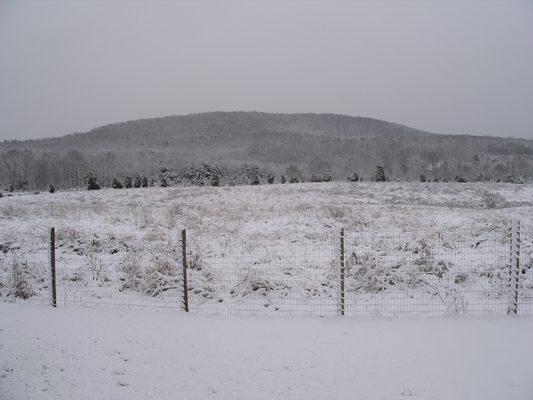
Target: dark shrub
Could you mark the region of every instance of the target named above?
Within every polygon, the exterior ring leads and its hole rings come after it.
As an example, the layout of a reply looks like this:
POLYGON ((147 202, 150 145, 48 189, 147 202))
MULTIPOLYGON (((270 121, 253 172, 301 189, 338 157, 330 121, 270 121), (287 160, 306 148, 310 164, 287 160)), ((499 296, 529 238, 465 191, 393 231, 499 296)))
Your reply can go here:
POLYGON ((123 187, 122 183, 116 178, 115 177, 112 183, 112 188, 115 189, 122 189, 123 187))
POLYGON ((378 182, 385 182, 386 180, 384 169, 383 167, 378 165, 376 171, 375 181, 378 182))
POLYGON ((352 174, 354 175, 348 177, 347 180, 350 182, 357 182, 359 181, 359 177, 357 173, 352 174))
POLYGON ((83 179, 84 184, 87 185, 87 189, 90 190, 100 190, 100 186, 97 180, 97 177, 92 172, 88 172, 83 179))

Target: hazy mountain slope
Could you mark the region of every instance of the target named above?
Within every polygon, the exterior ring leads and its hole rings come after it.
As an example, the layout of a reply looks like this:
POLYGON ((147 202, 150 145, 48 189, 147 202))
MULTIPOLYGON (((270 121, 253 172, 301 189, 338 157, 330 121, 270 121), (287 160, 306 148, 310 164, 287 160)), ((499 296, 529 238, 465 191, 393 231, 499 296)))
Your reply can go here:
POLYGON ((404 135, 421 135, 425 133, 400 125, 374 119, 330 114, 274 114, 254 112, 212 112, 207 113, 146 119, 111 124, 96 128, 86 133, 78 133, 57 138, 26 141, 30 145, 44 148, 48 148, 60 145, 65 146, 84 145, 96 147, 105 143, 120 143, 122 139, 156 145, 163 141, 181 138, 205 136, 215 136, 226 137, 234 135, 251 135, 269 133, 300 134, 347 138, 357 136, 362 137, 404 135))
POLYGON ((495 178, 510 175, 533 176, 533 140, 455 135, 438 135, 375 119, 328 114, 274 114, 254 112, 212 112, 208 113, 147 119, 112 124, 96 128, 86 133, 78 133, 62 137, 25 141, 7 141, 0 144, 0 176, 4 185, 28 182, 28 187, 44 187, 51 181, 64 187, 79 185, 81 177, 88 169, 98 174, 104 184, 109 184, 113 177, 138 174, 154 175, 162 165, 178 168, 201 162, 218 163, 225 167, 237 167, 244 163, 258 164, 280 176, 290 164, 298 166, 307 180, 313 174, 331 173, 336 179, 344 179, 355 172, 367 178, 372 178, 377 164, 384 165, 388 179, 418 179, 421 174, 451 179, 460 174, 472 178, 481 176, 495 178))

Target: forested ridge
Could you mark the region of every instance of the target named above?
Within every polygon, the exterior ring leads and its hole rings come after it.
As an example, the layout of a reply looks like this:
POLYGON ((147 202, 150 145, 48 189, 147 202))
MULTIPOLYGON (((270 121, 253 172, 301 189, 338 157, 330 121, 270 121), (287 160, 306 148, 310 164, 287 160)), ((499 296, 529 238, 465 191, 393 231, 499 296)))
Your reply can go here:
POLYGON ((280 182, 283 176, 287 181, 340 180, 356 177, 367 180, 375 179, 377 165, 382 166, 387 180, 451 180, 460 177, 466 180, 530 180, 533 176, 533 140, 479 136, 434 134, 375 119, 331 114, 274 114, 254 112, 214 112, 208 113, 147 119, 105 125, 85 133, 76 133, 61 137, 23 141, 11 140, 0 143, 0 181, 2 190, 43 190, 51 184, 60 189, 84 186, 88 171, 97 177, 100 185, 109 187, 116 181, 123 183, 125 178, 146 177, 150 184, 185 184, 231 184, 280 182))

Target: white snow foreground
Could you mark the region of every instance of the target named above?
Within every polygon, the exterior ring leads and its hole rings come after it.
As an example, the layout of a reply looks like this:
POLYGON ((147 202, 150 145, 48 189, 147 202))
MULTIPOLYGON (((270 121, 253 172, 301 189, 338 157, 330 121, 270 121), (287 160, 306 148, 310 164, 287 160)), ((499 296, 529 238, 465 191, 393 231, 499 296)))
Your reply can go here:
POLYGON ((369 318, 304 318, 210 317, 177 313, 122 312, 110 309, 68 308, 0 303, 0 399, 11 399, 261 399, 395 399, 409 397, 420 399, 533 399, 533 349, 531 338, 533 318, 496 316, 484 317, 402 318, 391 319, 369 318))

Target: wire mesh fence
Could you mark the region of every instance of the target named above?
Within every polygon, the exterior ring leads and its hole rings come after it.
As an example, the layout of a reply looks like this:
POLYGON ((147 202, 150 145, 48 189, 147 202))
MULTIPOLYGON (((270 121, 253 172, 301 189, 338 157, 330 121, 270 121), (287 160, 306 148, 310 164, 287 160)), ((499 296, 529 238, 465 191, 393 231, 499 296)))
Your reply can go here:
POLYGON ((17 233, 6 231, 0 231, 0 300, 14 302, 22 302, 34 304, 51 304, 51 277, 49 263, 49 249, 46 232, 33 232, 27 241, 19 241, 17 233))
POLYGON ((64 249, 64 244, 58 244, 56 265, 57 275, 57 305, 109 306, 130 309, 165 310, 178 310, 182 305, 181 265, 176 262, 176 255, 179 248, 176 240, 166 241, 141 241, 130 238, 126 240, 114 237, 100 238, 97 234, 90 237, 64 242, 68 247, 64 249))
POLYGON ((335 315, 337 311, 338 295, 338 269, 335 261, 336 241, 329 235, 313 237, 265 239, 260 238, 250 239, 245 242, 234 242, 227 238, 215 239, 203 237, 196 238, 189 253, 188 267, 189 302, 191 311, 205 313, 226 313, 280 315, 335 315))
MULTIPOLYGON (((176 238, 155 238, 151 240, 140 240, 130 237, 117 237, 95 233, 81 233, 77 231, 65 229, 58 229, 55 238, 55 260, 56 306, 104 306, 128 309, 163 310, 176 310, 182 308, 182 267, 180 262, 176 262, 176 255, 180 247, 176 238)), ((53 304, 52 287, 50 236, 48 232, 38 237, 33 237, 25 244, 13 242, 4 236, 2 240, 3 251, 0 255, 1 272, 0 281, 0 292, 7 301, 18 302, 22 301, 40 304, 53 304)))
POLYGON ((467 230, 424 232, 402 231, 348 233, 346 244, 348 254, 346 280, 347 311, 349 315, 378 314, 383 315, 440 315, 448 313, 467 313, 477 315, 491 313, 506 313, 508 309, 509 249, 509 232, 505 229, 495 231, 475 232, 467 230))
POLYGON ((447 314, 533 314, 533 228, 502 226, 498 228, 421 231, 400 229, 374 232, 369 230, 271 237, 257 236, 239 240, 233 237, 188 236, 185 250, 178 231, 172 238, 157 236, 140 239, 125 235, 119 237, 59 229, 52 248, 48 232, 37 232, 23 244, 16 241, 18 235, 0 234, 0 294, 5 300, 52 304, 51 260, 55 260, 56 305, 61 306, 78 305, 153 310, 177 310, 185 308, 184 299, 187 292, 189 312, 231 314, 349 316, 372 315, 410 315, 431 316, 447 314))
POLYGON ((520 249, 518 277, 519 277, 518 304, 518 314, 527 315, 533 315, 533 226, 523 226, 522 224, 520 234, 520 249))

